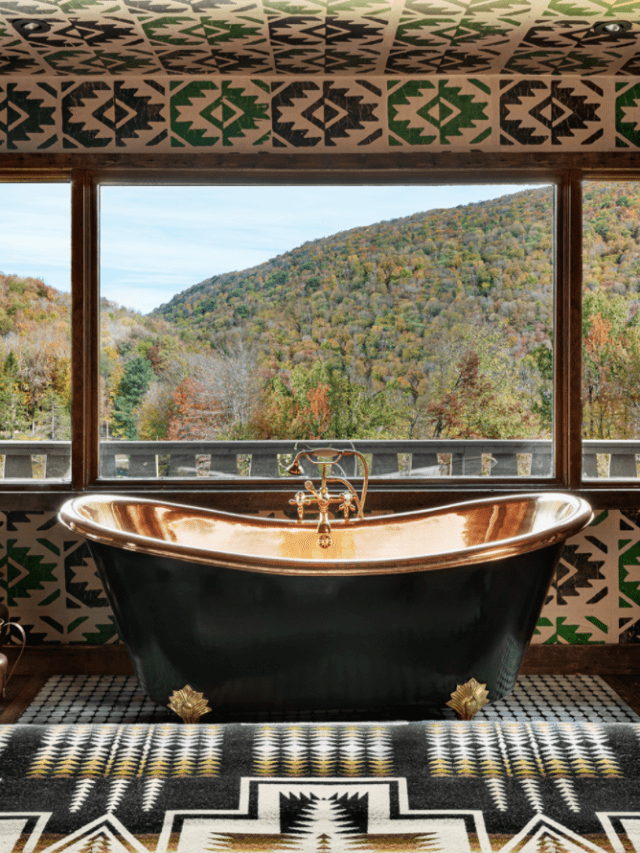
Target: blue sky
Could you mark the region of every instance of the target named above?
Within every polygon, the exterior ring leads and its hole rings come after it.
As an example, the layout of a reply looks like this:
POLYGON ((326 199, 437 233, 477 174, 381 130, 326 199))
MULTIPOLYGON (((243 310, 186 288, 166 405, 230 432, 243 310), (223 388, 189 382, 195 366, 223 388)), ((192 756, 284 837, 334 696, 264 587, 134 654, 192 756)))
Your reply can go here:
MULTIPOLYGON (((215 274, 249 268, 311 240, 353 228, 432 209, 450 207, 488 199, 525 189, 525 185, 487 185, 479 186, 418 187, 414 186, 210 187, 109 186, 101 188, 101 295, 144 314, 168 300, 175 294, 215 274)), ((38 277, 59 290, 69 290, 70 189, 68 184, 0 184, 0 272, 38 277)))

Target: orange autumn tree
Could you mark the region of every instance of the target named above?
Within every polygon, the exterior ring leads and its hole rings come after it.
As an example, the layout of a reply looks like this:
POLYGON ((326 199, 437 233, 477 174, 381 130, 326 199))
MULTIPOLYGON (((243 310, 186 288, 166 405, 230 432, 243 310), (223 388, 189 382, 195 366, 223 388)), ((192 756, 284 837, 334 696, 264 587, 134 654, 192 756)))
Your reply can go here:
POLYGON ((175 389, 172 394, 172 402, 167 431, 167 440, 211 440, 216 438, 225 421, 223 410, 219 402, 211 393, 204 384, 190 377, 186 377, 175 389))
POLYGON ((632 314, 632 305, 621 295, 613 296, 601 289, 595 292, 585 294, 583 310, 583 436, 590 439, 622 439, 636 437, 640 426, 640 331, 638 327, 638 314, 632 314))
POLYGON ((307 405, 298 408, 298 419, 300 427, 308 434, 310 439, 318 439, 325 435, 330 427, 333 414, 329 397, 329 385, 325 383, 320 383, 315 388, 307 390, 307 405))
POLYGON ((335 436, 331 434, 331 428, 333 413, 329 396, 329 385, 320 383, 312 388, 296 392, 279 374, 274 379, 262 406, 257 412, 252 423, 253 437, 265 440, 277 438, 317 440, 335 436))

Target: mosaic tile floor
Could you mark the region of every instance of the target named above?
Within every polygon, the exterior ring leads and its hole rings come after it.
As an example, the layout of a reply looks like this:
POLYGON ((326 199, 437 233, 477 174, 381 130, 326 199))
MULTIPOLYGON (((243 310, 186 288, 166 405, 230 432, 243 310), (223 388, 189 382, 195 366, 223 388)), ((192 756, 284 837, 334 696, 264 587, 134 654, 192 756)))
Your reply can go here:
MULTIPOLYGON (((175 714, 145 698, 133 676, 86 676, 56 675, 51 677, 19 719, 20 724, 146 723, 179 722, 175 714)), ((487 706, 477 715, 475 719, 498 720, 559 720, 567 722, 584 720, 607 722, 640 722, 640 718, 599 676, 571 675, 567 676, 545 675, 526 675, 520 677, 510 696, 487 706)), ((455 719, 454 711, 445 709, 445 717, 455 719)))
POLYGON ((575 675, 530 675, 520 676, 511 694, 507 697, 487 706, 477 715, 476 720, 482 715, 485 719, 558 720, 565 722, 583 721, 620 722, 640 722, 640 716, 620 698, 614 690, 599 676, 575 675))

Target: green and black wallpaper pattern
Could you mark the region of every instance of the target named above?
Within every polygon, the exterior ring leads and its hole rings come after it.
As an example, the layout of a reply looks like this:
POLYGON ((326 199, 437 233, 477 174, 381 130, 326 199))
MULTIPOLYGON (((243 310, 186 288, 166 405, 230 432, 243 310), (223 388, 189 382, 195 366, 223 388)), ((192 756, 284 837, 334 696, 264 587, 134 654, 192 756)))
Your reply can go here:
MULTIPOLYGON (((85 542, 60 524, 54 512, 0 512, 0 599, 7 602, 12 617, 18 617, 28 634, 30 644, 82 643, 99 644, 120 641, 111 611, 85 542)), ((539 621, 533 643, 603 644, 640 643, 640 511, 610 511, 598 513, 592 525, 566 543, 556 575, 539 621)))
POLYGON ((638 4, 633 0, 441 0, 285 0, 27 0, 0 0, 0 73, 23 75, 93 76, 139 74, 147 77, 160 74, 272 76, 277 75, 382 75, 481 74, 632 75, 640 73, 640 51, 636 30, 638 4), (632 26, 611 32, 599 26, 623 19, 632 26), (41 24, 33 30, 20 26, 33 17, 41 24))
POLYGON ((70 79, 47 77, 0 78, 0 152, 181 152, 209 150, 233 153, 286 152, 386 152, 402 150, 463 151, 507 151, 530 150, 610 151, 640 149, 640 79, 562 77, 485 77, 440 75, 429 78, 358 77, 273 79, 244 77, 218 78, 183 77, 70 79))
POLYGON ((528 149, 607 150, 640 147, 640 9, 637 2, 546 0, 443 0, 436 4, 421 0, 224 0, 20 0, 0 0, 0 152, 141 151, 183 152, 188 150, 377 152, 407 149, 494 151, 528 149), (602 27, 623 19, 623 28, 613 34, 602 27), (36 20, 34 32, 23 26, 36 20))

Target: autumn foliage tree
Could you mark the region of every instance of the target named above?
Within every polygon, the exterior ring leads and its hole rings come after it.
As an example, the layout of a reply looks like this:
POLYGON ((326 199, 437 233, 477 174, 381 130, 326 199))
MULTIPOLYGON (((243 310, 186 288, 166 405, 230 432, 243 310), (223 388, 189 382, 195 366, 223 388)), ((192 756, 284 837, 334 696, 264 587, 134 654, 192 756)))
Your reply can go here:
POLYGON ((388 403, 384 395, 373 393, 354 383, 338 368, 324 362, 317 362, 309 368, 305 365, 298 365, 289 372, 280 372, 272 378, 265 392, 263 400, 252 423, 252 437, 262 439, 338 439, 388 437, 397 423, 397 413, 388 403))
POLYGON ((10 438, 70 439, 71 387, 70 316, 70 300, 68 294, 61 294, 45 285, 40 279, 0 275, 0 435, 10 438))
POLYGON ((638 325, 639 315, 631 310, 633 306, 621 295, 609 295, 602 289, 585 295, 583 331, 583 433, 586 438, 597 439, 621 439, 637 437, 640 426, 640 330, 638 325))
POLYGON ((224 424, 224 413, 219 402, 202 383, 190 377, 186 377, 172 393, 172 406, 168 424, 167 435, 168 440, 214 440, 224 424))
POLYGON ((428 413, 433 421, 433 438, 468 439, 499 439, 520 438, 528 433, 535 435, 539 427, 536 417, 529 407, 531 401, 513 390, 498 383, 488 374, 482 371, 480 357, 476 351, 466 351, 456 366, 456 378, 452 388, 439 399, 428 406, 428 413))

